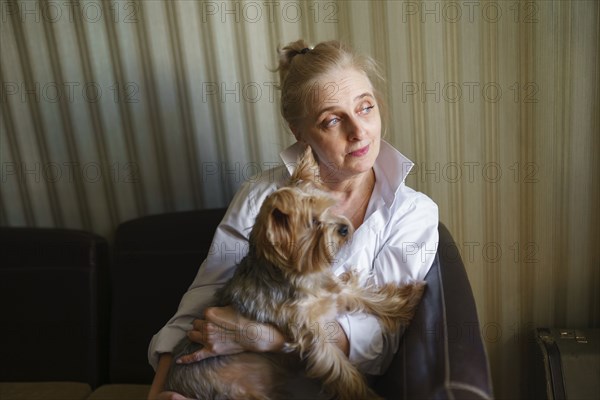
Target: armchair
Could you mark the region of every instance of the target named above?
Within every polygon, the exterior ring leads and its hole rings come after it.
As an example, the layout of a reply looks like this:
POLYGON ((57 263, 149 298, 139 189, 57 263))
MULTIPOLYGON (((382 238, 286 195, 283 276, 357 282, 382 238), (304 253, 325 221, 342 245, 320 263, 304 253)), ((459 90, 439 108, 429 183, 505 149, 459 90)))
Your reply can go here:
POLYGON ((489 366, 486 351, 482 339, 473 295, 459 251, 450 233, 443 224, 439 223, 439 240, 438 251, 433 264, 425 279, 427 283, 427 288, 414 317, 401 340, 399 349, 386 373, 376 381, 375 388, 385 399, 491 399, 493 395, 489 366))
MULTIPOLYGON (((84 400, 145 400, 153 374, 146 355, 149 340, 172 315, 187 287, 192 281, 201 262, 210 250, 213 234, 224 213, 224 209, 169 213, 144 217, 119 224, 110 255, 106 239, 84 232, 59 229, 0 228, 0 308, 10 325, 0 331, 0 358, 4 360, 0 373, 0 398, 10 400, 35 398, 40 400, 61 399, 84 400), (46 355, 40 364, 38 336, 43 337, 46 355)), ((398 351, 388 371, 373 382, 375 390, 387 399, 485 399, 493 397, 486 353, 480 333, 472 291, 458 251, 447 229, 439 224, 440 241, 435 261, 426 278, 428 285, 413 321, 404 334, 398 351)))
MULTIPOLYGON (((481 335, 472 290, 459 251, 446 227, 440 223, 438 253, 431 269, 426 278, 428 285, 420 305, 400 344, 399 350, 386 374, 375 380, 374 389, 387 399, 487 399, 493 397, 487 356, 481 335)), ((127 306, 120 300, 115 301, 124 317, 131 318, 128 308, 145 310, 137 322, 121 320, 113 315, 113 331, 128 324, 139 325, 143 321, 154 324, 156 329, 147 332, 148 338, 171 316, 179 299, 192 279, 200 262, 209 251, 213 234, 226 209, 166 214, 146 217, 124 223, 118 228, 115 246, 115 263, 112 276, 124 288, 139 282, 140 273, 132 273, 132 267, 152 272, 147 288, 177 285, 179 290, 141 300, 131 299, 127 306), (154 276, 154 269, 161 272, 154 276)), ((147 341, 139 341, 136 348, 120 346, 112 349, 111 359, 112 371, 119 364, 123 370, 129 368, 128 376, 124 376, 119 380, 126 381, 134 378, 130 363, 136 360, 136 377, 150 379, 152 372, 147 365, 144 352, 147 341)), ((114 296, 121 292, 116 289, 114 296)))

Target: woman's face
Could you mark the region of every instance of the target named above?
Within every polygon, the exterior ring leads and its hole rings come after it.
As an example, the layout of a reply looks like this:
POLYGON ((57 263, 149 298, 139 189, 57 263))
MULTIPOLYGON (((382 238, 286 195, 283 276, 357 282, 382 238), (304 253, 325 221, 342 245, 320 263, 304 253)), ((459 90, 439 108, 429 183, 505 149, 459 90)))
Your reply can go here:
POLYGON ((364 73, 351 69, 333 71, 323 76, 319 81, 319 96, 315 96, 315 106, 311 109, 305 123, 294 132, 297 139, 311 146, 319 162, 322 178, 339 182, 371 170, 379 153, 381 134, 381 117, 370 80, 364 73))

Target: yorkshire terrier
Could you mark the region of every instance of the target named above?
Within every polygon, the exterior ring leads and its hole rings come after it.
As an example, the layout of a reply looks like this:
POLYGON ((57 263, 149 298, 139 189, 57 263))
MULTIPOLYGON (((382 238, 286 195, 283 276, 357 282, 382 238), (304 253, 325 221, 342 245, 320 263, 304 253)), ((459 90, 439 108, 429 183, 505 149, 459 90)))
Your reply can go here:
MULTIPOLYGON (((306 149, 288 186, 282 187, 267 197, 262 205, 251 232, 249 253, 238 265, 233 276, 215 295, 215 306, 230 305, 247 319, 277 327, 288 339, 286 345, 289 355, 245 352, 239 354, 215 357, 191 364, 172 364, 168 375, 166 388, 191 398, 211 400, 222 399, 271 399, 286 398, 285 387, 286 373, 298 373, 298 365, 306 369, 306 376, 320 380, 327 394, 339 399, 373 399, 378 397, 368 386, 364 377, 330 337, 332 323, 338 315, 345 313, 363 312, 375 315, 387 330, 398 330, 402 324, 408 324, 422 295, 425 283, 420 281, 405 285, 386 284, 382 286, 361 283, 356 272, 350 271, 339 277, 332 273, 331 266, 338 249, 352 238, 353 228, 349 220, 330 211, 335 202, 330 196, 320 189, 315 173, 318 169, 310 148, 306 149), (303 364, 292 361, 301 359, 303 364)), ((173 352, 174 360, 201 347, 184 338, 173 352)))

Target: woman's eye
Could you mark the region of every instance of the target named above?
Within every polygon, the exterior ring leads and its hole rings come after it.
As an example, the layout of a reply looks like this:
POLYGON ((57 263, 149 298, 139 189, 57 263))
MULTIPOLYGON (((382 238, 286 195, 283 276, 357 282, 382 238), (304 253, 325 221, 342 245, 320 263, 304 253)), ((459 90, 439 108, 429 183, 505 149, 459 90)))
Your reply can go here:
POLYGON ((371 112, 371 111, 375 106, 376 105, 372 105, 368 106, 365 106, 361 108, 361 113, 363 114, 367 114, 371 112))
POLYGON ((336 117, 332 117, 334 118, 327 119, 324 121, 325 125, 325 127, 332 127, 336 125, 340 120, 340 118, 336 117))
MULTIPOLYGON (((334 127, 339 124, 342 119, 341 118, 336 116, 337 117, 326 118, 322 123, 325 128, 330 128, 334 127)), ((365 103, 367 104, 361 106, 358 111, 358 113, 362 115, 366 114, 370 114, 371 110, 376 106, 369 103, 365 103)))

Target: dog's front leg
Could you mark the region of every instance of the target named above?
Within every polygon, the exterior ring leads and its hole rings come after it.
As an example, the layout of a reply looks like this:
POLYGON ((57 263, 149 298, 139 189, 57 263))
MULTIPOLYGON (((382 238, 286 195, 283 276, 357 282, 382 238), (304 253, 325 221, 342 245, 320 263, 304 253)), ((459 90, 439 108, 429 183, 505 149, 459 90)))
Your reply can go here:
POLYGON ((398 285, 389 283, 382 286, 369 285, 365 287, 358 285, 357 279, 350 278, 346 283, 343 290, 337 298, 338 309, 343 312, 364 312, 376 316, 383 324, 388 331, 394 331, 399 329, 400 325, 406 325, 410 322, 419 303, 425 288, 425 282, 421 281, 416 281, 412 283, 399 286, 398 285))

